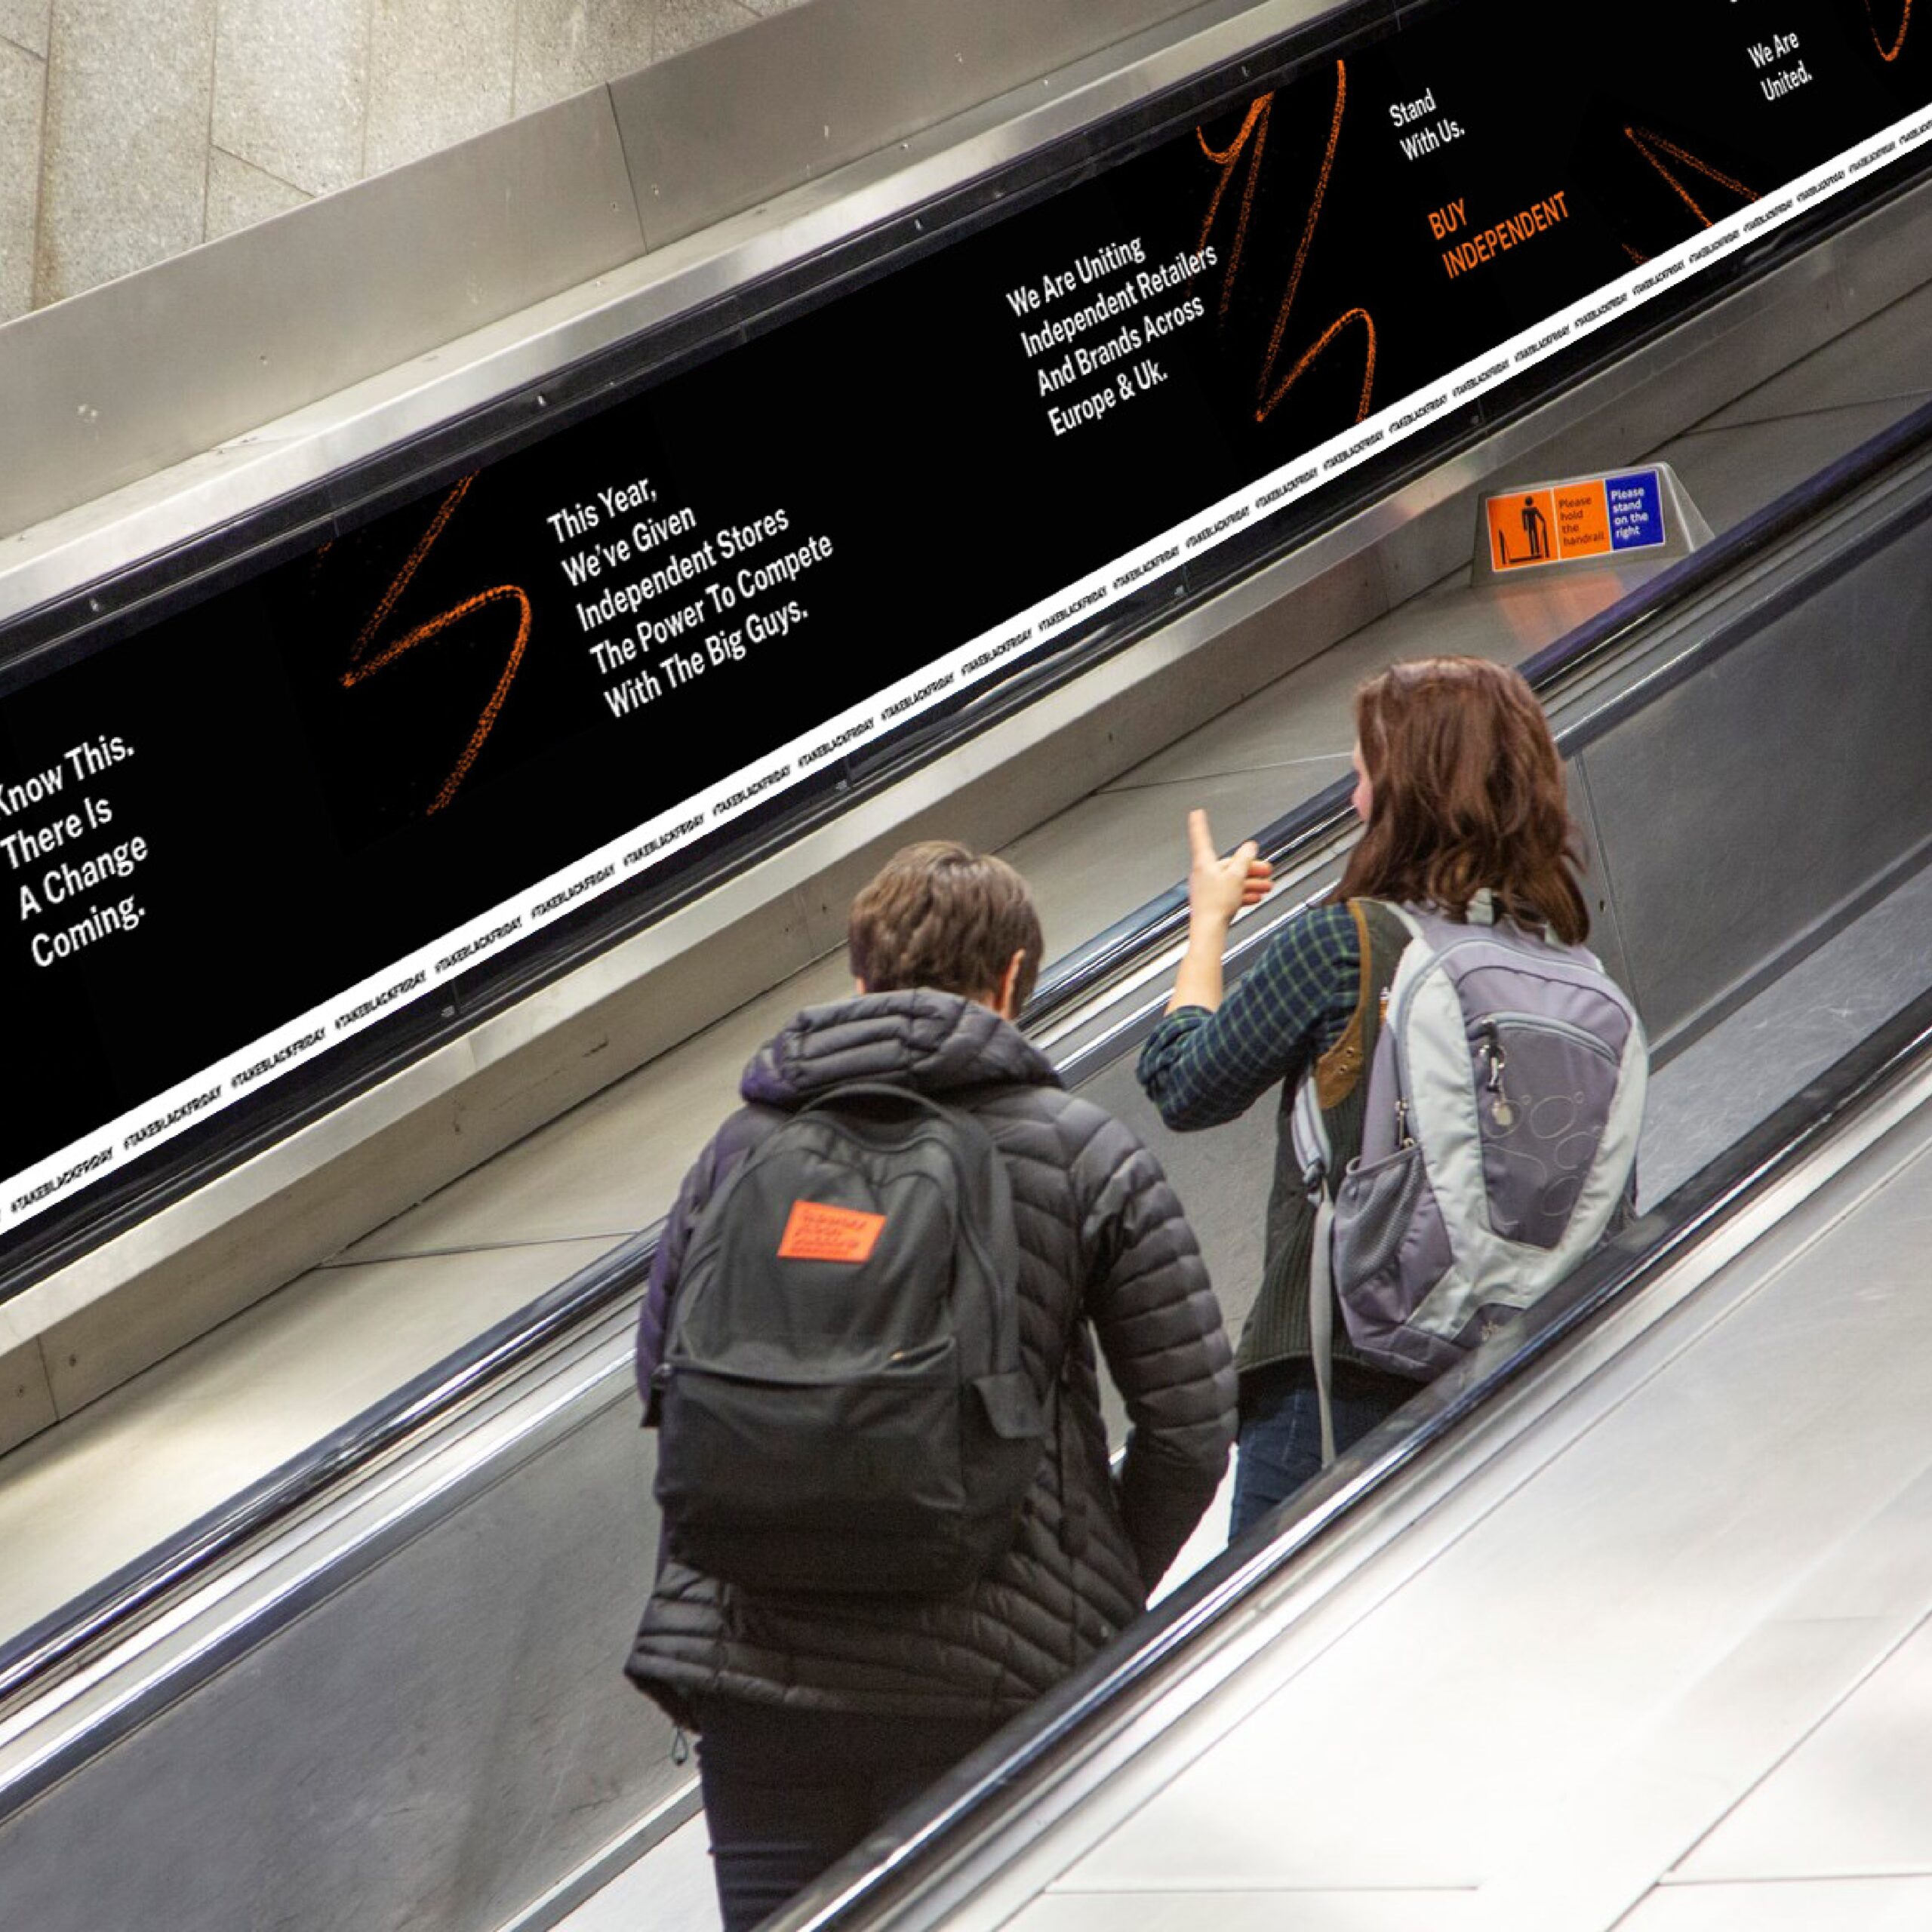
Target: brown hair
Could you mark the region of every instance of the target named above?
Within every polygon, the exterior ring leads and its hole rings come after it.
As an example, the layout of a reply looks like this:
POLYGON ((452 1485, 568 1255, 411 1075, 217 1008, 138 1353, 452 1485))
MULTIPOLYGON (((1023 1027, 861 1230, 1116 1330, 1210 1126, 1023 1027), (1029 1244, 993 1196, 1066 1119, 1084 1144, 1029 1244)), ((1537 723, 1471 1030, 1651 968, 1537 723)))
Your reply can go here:
POLYGON ((1562 764, 1543 712, 1527 683, 1517 672, 1478 658, 1446 657, 1396 664, 1359 688, 1354 705, 1357 734, 1372 789, 1369 820, 1334 896, 1431 903, 1460 919, 1477 889, 1490 888, 1500 913, 1574 944, 1587 937, 1590 918, 1577 878, 1581 853, 1567 808, 1562 764))
POLYGON ((854 900, 848 924, 848 955, 852 972, 872 992, 927 986, 973 998, 999 992, 1014 952, 1026 954, 1014 990, 1016 1012, 1031 995, 1043 950, 1041 924, 1028 888, 1018 873, 1001 860, 951 841, 930 841, 909 845, 894 854, 854 900))

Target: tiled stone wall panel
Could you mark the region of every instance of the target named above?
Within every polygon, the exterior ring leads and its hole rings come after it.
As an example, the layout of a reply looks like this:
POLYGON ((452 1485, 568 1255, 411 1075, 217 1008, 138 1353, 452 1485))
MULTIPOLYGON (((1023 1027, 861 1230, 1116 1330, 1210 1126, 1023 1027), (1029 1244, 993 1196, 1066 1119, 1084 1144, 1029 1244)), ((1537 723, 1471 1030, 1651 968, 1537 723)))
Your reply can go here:
POLYGON ((757 15, 736 0, 660 0, 653 59, 662 60, 753 23, 757 15))
POLYGON ((450 146, 497 126, 512 117, 516 9, 513 0, 374 0, 365 173, 372 174, 450 146))
POLYGON ((39 188, 42 109, 46 63, 17 46, 0 42, 0 322, 26 312, 32 304, 34 254, 39 188))
POLYGON ((207 239, 212 240, 306 204, 312 198, 304 192, 236 157, 217 149, 211 153, 208 186, 207 239))
POLYGON ((347 186, 361 177, 369 72, 370 7, 367 0, 220 0, 212 122, 213 146, 312 195, 347 186))
POLYGON ((0 323, 458 142, 799 4, 798 0, 0 0, 0 323))
POLYGON ((0 38, 44 58, 48 51, 51 0, 0 0, 0 38))
POLYGON ((651 63, 657 0, 520 0, 514 111, 521 115, 651 63))
POLYGON ((127 0, 60 0, 53 17, 46 95, 39 248, 34 289, 36 305, 50 303, 183 251, 203 239, 216 0, 168 0, 165 5, 129 5, 127 0))

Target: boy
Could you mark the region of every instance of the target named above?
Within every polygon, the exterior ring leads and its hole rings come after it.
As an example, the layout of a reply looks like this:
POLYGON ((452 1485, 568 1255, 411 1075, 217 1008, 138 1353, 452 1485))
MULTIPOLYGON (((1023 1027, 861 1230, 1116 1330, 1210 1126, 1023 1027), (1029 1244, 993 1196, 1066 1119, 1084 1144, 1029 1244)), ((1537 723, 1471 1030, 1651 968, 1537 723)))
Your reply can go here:
POLYGON ((1229 1348, 1193 1235, 1155 1161, 1128 1128, 1091 1103, 1064 1092, 1051 1065, 1012 1023, 1030 993, 1042 952, 1039 921, 1023 881, 1000 860, 931 841, 900 851, 854 900, 848 932, 854 996, 801 1013, 752 1060, 741 1082, 744 1103, 706 1148, 684 1184, 657 1256, 640 1328, 638 1366, 650 1423, 657 1420, 651 1389, 692 1229, 731 1168, 792 1111, 849 1081, 897 1083, 971 1115, 990 1138, 1010 1177, 1019 1243, 1022 1358, 1048 1414, 1048 1438, 1010 1547, 971 1586, 947 1597, 760 1596, 717 1582, 666 1555, 627 1668, 635 1682, 699 1736, 700 1770, 726 1932, 752 1927, 929 1783, 1137 1617, 1217 1490, 1234 1430, 1235 1383, 1229 1348), (1093 1349, 1097 1339, 1132 1423, 1119 1477, 1110 1469, 1093 1349))

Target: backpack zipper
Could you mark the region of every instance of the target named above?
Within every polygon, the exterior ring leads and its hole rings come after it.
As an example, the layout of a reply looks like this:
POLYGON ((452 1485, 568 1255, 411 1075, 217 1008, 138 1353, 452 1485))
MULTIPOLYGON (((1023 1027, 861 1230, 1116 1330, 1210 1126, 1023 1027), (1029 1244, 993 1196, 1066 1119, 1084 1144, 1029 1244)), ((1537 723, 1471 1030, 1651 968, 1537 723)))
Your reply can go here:
POLYGON ((676 1375, 690 1376, 716 1383, 778 1389, 807 1389, 897 1381, 908 1377, 914 1378, 941 1367, 957 1354, 949 1343, 912 1351, 901 1350, 878 1361, 875 1366, 844 1373, 832 1371, 815 1374, 785 1374, 722 1369, 672 1360, 660 1364, 653 1374, 653 1384, 660 1390, 668 1389, 676 1375))
POLYGON ((1505 1023, 1560 1035, 1585 1046, 1613 1063, 1620 1063, 1621 1056, 1597 1035, 1574 1023, 1552 1017, 1512 1011, 1499 1011, 1488 1015, 1484 1031, 1491 1031, 1505 1023))
MULTIPOLYGON (((1407 1128, 1411 1086, 1404 1029, 1408 1010, 1417 991, 1426 976, 1465 947, 1494 943, 1487 931, 1442 948, 1400 989, 1399 996, 1392 1001, 1388 1025, 1392 1028, 1396 1072, 1395 1132, 1398 1147, 1414 1144, 1407 1128)), ((1561 1019, 1506 1011, 1486 1016, 1491 1026, 1506 1021, 1562 1034, 1586 1045, 1614 1064, 1620 1064, 1620 1057, 1595 1035, 1561 1019)), ((1398 961, 1396 977, 1400 977, 1401 964, 1398 961)))

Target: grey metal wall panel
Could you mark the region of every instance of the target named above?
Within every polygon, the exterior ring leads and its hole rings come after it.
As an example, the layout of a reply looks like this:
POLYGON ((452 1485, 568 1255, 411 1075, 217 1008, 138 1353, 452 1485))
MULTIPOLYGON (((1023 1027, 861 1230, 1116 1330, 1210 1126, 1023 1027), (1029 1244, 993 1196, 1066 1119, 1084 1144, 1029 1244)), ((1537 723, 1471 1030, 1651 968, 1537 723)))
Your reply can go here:
POLYGON ((1613 978, 1630 994, 1641 1011, 1643 1002, 1622 929, 1621 917, 1600 834, 1590 786, 1587 753, 1571 758, 1567 765, 1568 796, 1571 813, 1578 829, 1583 860, 1583 882, 1591 921, 1589 943, 1613 978))
POLYGON ((1195 10, 1175 0, 814 0, 814 4, 768 20, 755 32, 728 36, 612 84, 648 243, 660 246, 1168 20, 1195 10))
MULTIPOLYGON (((651 1444, 636 1431, 635 1399, 620 1377, 602 1382, 531 1454, 473 1487, 406 1543, 87 1763, 0 1827, 9 1919, 57 1932, 139 1924, 154 1932, 251 1932, 257 1925, 480 1929, 501 1923, 689 1780, 668 1758, 669 1729, 617 1675, 648 1578, 657 1531, 649 1499, 651 1444)), ((1820 914, 1909 859, 1932 809, 1932 666, 1918 646, 1932 613, 1932 525, 1922 519, 1841 578, 1591 743, 1578 802, 1601 847, 1626 955, 1655 1035, 1665 1039, 1803 941, 1820 914)), ((1239 1324, 1257 1281, 1274 1109, 1264 1100, 1233 1130, 1181 1137, 1161 1130, 1123 1060, 1087 1090, 1146 1133, 1190 1207, 1231 1324, 1239 1324)))
POLYGON ((1654 1047, 1719 1017, 1729 1004, 1832 930, 1881 881, 1916 860, 1932 822, 1932 530, 1923 521, 1592 744, 1586 752, 1591 798, 1633 982, 1654 1047))
MULTIPOLYGON (((1081 1090, 1082 1094, 1127 1123, 1154 1152, 1183 1206, 1200 1246, 1229 1335, 1238 1335, 1260 1287, 1264 1254, 1266 1203, 1275 1160, 1279 1090, 1265 1094, 1235 1121, 1207 1131, 1181 1133, 1167 1128, 1135 1078, 1136 1055, 1118 1061, 1081 1090)), ((1103 1397, 1117 1427, 1124 1415, 1110 1382, 1103 1377, 1103 1397)))
POLYGON ((32 460, 0 463, 0 536, 26 528, 478 328, 637 256, 642 242, 609 94, 601 88, 422 161, 14 322, 0 333, 0 416, 10 451, 32 452, 32 460))
POLYGON ((628 1389, 620 1398, 69 1777, 0 1828, 5 1922, 48 1932, 236 1932, 351 1927, 365 1932, 476 1932, 500 1925, 692 1777, 670 1761, 671 1727, 620 1674, 648 1581, 656 1534, 648 1449, 628 1389))

